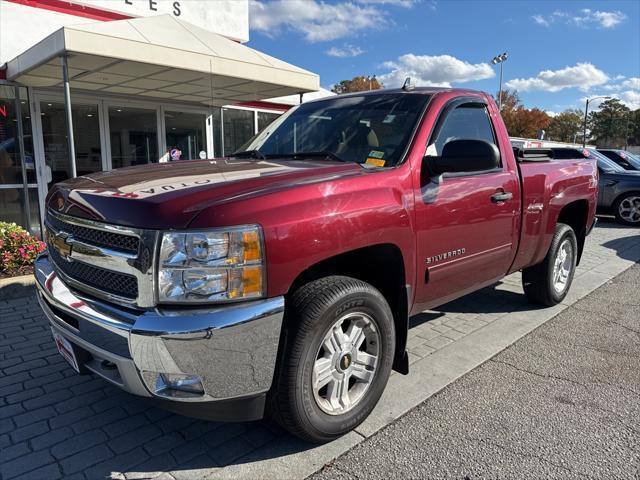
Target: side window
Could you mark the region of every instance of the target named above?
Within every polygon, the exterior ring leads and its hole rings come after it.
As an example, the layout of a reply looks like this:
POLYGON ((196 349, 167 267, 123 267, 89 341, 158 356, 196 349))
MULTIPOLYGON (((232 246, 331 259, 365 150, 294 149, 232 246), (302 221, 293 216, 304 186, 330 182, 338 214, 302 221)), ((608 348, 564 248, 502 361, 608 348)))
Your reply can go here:
POLYGON ((434 142, 436 153, 432 153, 433 147, 430 146, 428 153, 437 155, 441 154, 443 148, 446 143, 452 140, 466 139, 483 140, 493 144, 497 144, 495 138, 491 122, 486 107, 482 105, 472 104, 468 104, 460 106, 449 112, 434 142))

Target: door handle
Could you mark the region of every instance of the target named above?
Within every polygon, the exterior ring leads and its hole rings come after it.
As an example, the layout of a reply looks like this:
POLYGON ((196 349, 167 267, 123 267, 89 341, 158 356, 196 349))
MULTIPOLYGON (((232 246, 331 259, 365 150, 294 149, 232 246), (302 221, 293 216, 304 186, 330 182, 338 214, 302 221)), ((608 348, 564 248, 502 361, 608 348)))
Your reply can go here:
POLYGON ((499 191, 491 196, 491 200, 493 203, 504 202, 509 200, 513 198, 513 194, 510 192, 499 191))

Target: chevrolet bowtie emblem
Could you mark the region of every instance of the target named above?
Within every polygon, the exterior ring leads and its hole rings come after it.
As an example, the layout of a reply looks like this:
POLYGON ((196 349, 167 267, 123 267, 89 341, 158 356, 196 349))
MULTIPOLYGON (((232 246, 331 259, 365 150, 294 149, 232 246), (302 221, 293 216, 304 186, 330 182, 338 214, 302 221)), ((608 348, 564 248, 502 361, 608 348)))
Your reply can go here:
POLYGON ((58 253, 66 260, 70 260, 72 252, 73 246, 73 236, 65 232, 60 232, 56 234, 47 229, 47 242, 50 248, 55 248, 58 253))

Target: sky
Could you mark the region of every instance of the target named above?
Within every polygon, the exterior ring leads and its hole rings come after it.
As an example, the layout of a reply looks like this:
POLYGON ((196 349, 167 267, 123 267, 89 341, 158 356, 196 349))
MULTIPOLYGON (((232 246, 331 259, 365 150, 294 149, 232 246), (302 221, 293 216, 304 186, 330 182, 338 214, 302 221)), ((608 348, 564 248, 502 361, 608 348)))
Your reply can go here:
MULTIPOLYGON (((499 86, 499 66, 490 62, 497 55, 507 51, 508 57, 504 64, 503 86, 516 89, 524 105, 529 108, 537 107, 554 114, 569 108, 584 108, 585 99, 605 95, 619 98, 632 109, 640 108, 640 0, 585 2, 581 1, 381 0, 250 0, 250 46, 318 74, 322 87, 329 88, 341 80, 360 75, 376 75, 388 87, 400 86, 408 75, 415 85, 439 85, 477 89, 497 93, 499 86)), ((598 100, 590 104, 597 108, 598 100)))

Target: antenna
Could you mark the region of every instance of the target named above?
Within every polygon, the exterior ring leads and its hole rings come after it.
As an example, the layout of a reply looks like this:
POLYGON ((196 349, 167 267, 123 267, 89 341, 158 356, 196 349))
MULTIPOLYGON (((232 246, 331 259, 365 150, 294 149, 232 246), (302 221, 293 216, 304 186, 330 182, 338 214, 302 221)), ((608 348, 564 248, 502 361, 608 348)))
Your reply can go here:
POLYGON ((404 82, 403 87, 402 85, 402 90, 409 91, 413 90, 415 88, 411 81, 411 77, 407 77, 404 82))

